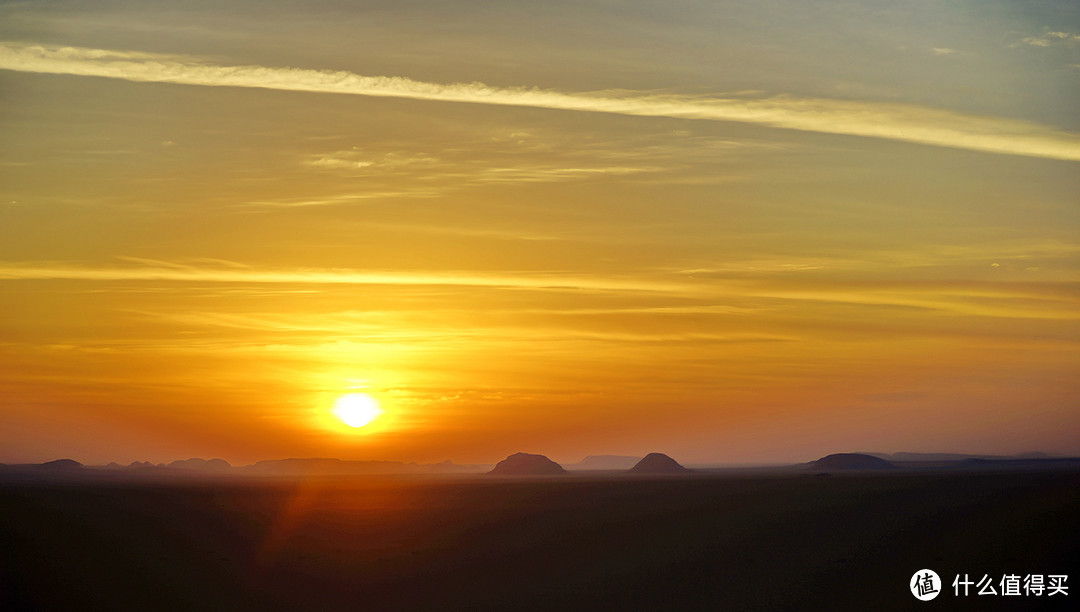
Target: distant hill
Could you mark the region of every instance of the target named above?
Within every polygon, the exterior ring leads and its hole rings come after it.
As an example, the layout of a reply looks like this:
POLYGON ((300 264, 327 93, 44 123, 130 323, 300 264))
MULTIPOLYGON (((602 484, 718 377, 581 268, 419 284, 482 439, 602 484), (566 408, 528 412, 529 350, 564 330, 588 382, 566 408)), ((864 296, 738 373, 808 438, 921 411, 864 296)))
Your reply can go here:
POLYGON ((69 459, 60 459, 47 462, 35 466, 40 469, 63 471, 77 470, 83 468, 83 464, 77 461, 69 459))
POLYGON ((447 461, 431 464, 419 464, 411 462, 389 461, 366 461, 344 460, 333 458, 291 458, 275 460, 264 460, 240 469, 248 473, 272 475, 354 475, 377 474, 445 474, 482 473, 489 469, 491 465, 462 465, 447 461))
POLYGON ((416 471, 416 464, 411 464, 398 461, 347 461, 335 458, 290 458, 275 460, 263 460, 243 469, 249 472, 280 475, 344 475, 367 474, 392 474, 416 471))
POLYGON ((509 456, 498 464, 488 473, 492 475, 550 475, 565 474, 566 472, 559 464, 542 455, 522 453, 520 452, 509 456))
POLYGON ((228 471, 232 466, 226 461, 222 459, 213 459, 207 460, 199 458, 191 458, 186 460, 177 460, 167 465, 167 468, 202 471, 228 471))
POLYGON ((1046 470, 1076 468, 1080 467, 1080 458, 1054 457, 1050 458, 1015 458, 1001 459, 969 458, 949 465, 965 470, 1046 470))
POLYGON ((887 470, 896 469, 895 465, 881 458, 866 454, 854 453, 838 453, 821 458, 809 464, 809 468, 816 471, 872 470, 887 470))
POLYGON ((156 465, 148 461, 134 461, 126 467, 130 469, 148 469, 157 467, 156 465))
POLYGON ((223 459, 191 458, 156 464, 148 461, 134 461, 125 466, 114 462, 108 464, 87 466, 68 458, 40 464, 0 465, 0 471, 8 477, 56 475, 119 479, 128 477, 158 479, 181 478, 263 476, 300 477, 311 476, 398 475, 425 475, 484 474, 493 467, 489 464, 456 464, 448 460, 437 463, 423 464, 395 461, 352 461, 333 458, 293 458, 260 461, 253 465, 235 467, 223 459))
POLYGON ((970 459, 1001 460, 1030 459, 1046 459, 1051 457, 1042 452, 1029 452, 1012 455, 987 455, 952 453, 926 453, 899 452, 891 454, 881 453, 864 453, 893 462, 935 462, 962 461, 970 459))
POLYGON ((632 474, 647 474, 651 475, 672 474, 686 474, 691 471, 684 467, 667 455, 660 453, 650 453, 643 458, 628 471, 632 474))
POLYGON ((445 460, 441 462, 430 464, 421 464, 416 467, 424 473, 439 474, 479 474, 489 471, 493 466, 489 464, 457 464, 449 460, 445 460))
POLYGON ((641 457, 612 455, 591 455, 586 457, 580 462, 574 464, 564 465, 565 469, 570 471, 581 470, 626 470, 631 468, 641 460, 641 457))
POLYGON ((60 459, 37 464, 4 464, 0 463, 0 470, 8 475, 15 475, 19 474, 44 476, 46 474, 56 475, 57 474, 66 474, 83 473, 86 467, 80 462, 70 459, 60 459))

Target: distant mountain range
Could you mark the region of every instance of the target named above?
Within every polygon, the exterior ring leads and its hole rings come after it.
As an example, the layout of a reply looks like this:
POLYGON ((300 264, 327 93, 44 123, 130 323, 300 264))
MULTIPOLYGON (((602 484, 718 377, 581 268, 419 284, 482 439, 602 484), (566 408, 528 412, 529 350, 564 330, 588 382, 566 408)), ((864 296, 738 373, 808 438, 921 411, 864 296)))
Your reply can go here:
POLYGON ((372 474, 435 474, 458 473, 475 473, 489 470, 491 465, 463 465, 447 461, 431 464, 419 464, 411 462, 389 461, 351 461, 332 458, 291 458, 287 459, 259 461, 253 465, 240 468, 244 473, 275 475, 349 475, 372 474))
POLYGON ((1039 452, 1029 452, 1010 455, 987 455, 944 453, 922 453, 900 452, 890 454, 882 453, 869 453, 859 453, 869 455, 893 462, 926 462, 961 461, 969 459, 1003 460, 1048 459, 1052 456, 1039 452))
MULTIPOLYGON (((590 456, 577 465, 605 466, 597 469, 631 474, 655 476, 687 474, 691 472, 668 456, 661 453, 651 453, 637 461, 634 457, 613 456, 590 456), (610 466, 629 466, 618 469, 610 466)), ((488 474, 504 476, 548 476, 565 474, 566 470, 557 463, 542 455, 522 453, 516 453, 499 462, 488 474)))
POLYGON ((1080 458, 1053 457, 1040 453, 1026 453, 1008 456, 957 454, 953 453, 896 453, 892 455, 864 453, 840 453, 827 456, 803 465, 802 468, 821 473, 836 471, 865 471, 902 469, 927 471, 940 470, 961 470, 965 471, 992 470, 1040 470, 1066 468, 1074 469, 1080 466, 1080 458))
POLYGON ((40 464, 30 464, 0 465, 0 469, 10 471, 25 471, 29 470, 67 473, 90 472, 170 475, 199 474, 225 474, 281 476, 394 474, 434 474, 481 473, 490 469, 491 465, 481 465, 456 464, 451 461, 429 464, 393 461, 351 461, 332 458, 294 458, 275 460, 264 460, 248 466, 232 466, 223 459, 190 458, 185 460, 178 460, 167 464, 135 461, 126 466, 114 462, 103 466, 87 466, 70 459, 61 459, 40 464))
POLYGON ((606 455, 591 455, 586 457, 580 462, 573 464, 568 464, 562 467, 570 471, 587 470, 626 470, 631 468, 643 458, 636 456, 606 455))
MULTIPOLYGON (((416 475, 462 474, 545 475, 592 471, 655 475, 718 471, 722 469, 696 465, 694 470, 688 470, 667 455, 652 453, 643 458, 618 455, 591 455, 576 463, 562 466, 542 455, 515 453, 494 467, 489 464, 457 464, 450 461, 422 464, 412 462, 367 460, 363 461, 332 458, 295 458, 264 460, 248 466, 233 466, 223 459, 193 458, 158 464, 136 461, 126 465, 111 463, 107 465, 87 466, 70 459, 60 459, 38 464, 0 464, 0 473, 10 475, 63 477, 82 474, 126 474, 151 477, 220 476, 283 476, 416 475)), ((1055 457, 1039 452, 1022 453, 1008 456, 949 453, 866 453, 835 453, 809 463, 767 468, 785 470, 835 471, 899 469, 1041 469, 1080 466, 1080 458, 1055 457)))

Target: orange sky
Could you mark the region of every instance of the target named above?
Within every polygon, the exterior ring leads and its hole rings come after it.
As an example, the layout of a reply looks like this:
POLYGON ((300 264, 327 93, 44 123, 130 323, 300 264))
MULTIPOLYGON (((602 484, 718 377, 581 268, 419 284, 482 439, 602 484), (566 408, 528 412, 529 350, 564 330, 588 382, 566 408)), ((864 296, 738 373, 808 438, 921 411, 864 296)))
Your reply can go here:
POLYGON ((1080 8, 1055 4, 826 2, 625 3, 505 4, 408 2, 366 7, 331 0, 305 6, 245 0, 200 7, 121 0, 91 6, 73 2, 0 6, 0 304, 0 463, 68 458, 94 463, 220 456, 236 464, 283 456, 486 463, 522 450, 573 463, 588 454, 667 453, 684 462, 802 462, 841 451, 1080 454, 1077 374, 1080 370, 1080 171, 1080 8), (338 396, 363 391, 379 399, 385 412, 367 428, 351 429, 327 416, 338 396))

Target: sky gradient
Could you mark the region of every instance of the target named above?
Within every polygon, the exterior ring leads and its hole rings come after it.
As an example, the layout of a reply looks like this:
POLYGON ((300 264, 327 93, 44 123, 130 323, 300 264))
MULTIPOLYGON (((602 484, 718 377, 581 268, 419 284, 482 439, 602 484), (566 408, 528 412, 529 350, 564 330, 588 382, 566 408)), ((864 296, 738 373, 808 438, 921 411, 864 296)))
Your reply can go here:
POLYGON ((685 464, 805 461, 844 451, 1080 454, 1080 5, 1056 2, 454 2, 0 2, 0 463, 70 458, 89 463, 218 456, 239 464, 283 456, 488 463, 523 450, 571 463, 588 454, 668 453, 685 464), (385 412, 366 428, 348 428, 330 414, 336 398, 359 391, 376 396, 385 412))

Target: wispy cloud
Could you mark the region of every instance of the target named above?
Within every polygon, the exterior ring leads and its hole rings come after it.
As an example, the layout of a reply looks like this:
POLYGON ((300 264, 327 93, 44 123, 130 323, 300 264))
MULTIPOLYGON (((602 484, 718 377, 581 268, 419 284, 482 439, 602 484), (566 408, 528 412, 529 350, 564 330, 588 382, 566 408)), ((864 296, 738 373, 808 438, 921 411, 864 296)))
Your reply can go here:
MULTIPOLYGON (((498 164, 494 161, 469 164, 454 163, 424 154, 390 153, 372 156, 356 150, 345 150, 320 155, 307 160, 306 165, 313 168, 344 172, 351 176, 367 176, 410 175, 417 176, 430 183, 434 181, 450 182, 457 187, 472 184, 515 182, 549 182, 570 180, 602 175, 627 175, 664 170, 659 166, 595 165, 594 159, 576 166, 558 165, 527 160, 498 164)), ((425 191, 424 187, 414 191, 425 191)))
POLYGON ((1038 36, 1032 36, 1021 39, 1018 44, 1013 45, 1025 44, 1030 46, 1046 48, 1055 46, 1070 45, 1080 45, 1080 34, 1076 34, 1062 31, 1047 31, 1038 36))
POLYGON ((399 285, 481 287, 516 289, 557 290, 676 292, 688 290, 688 285, 630 278, 626 279, 545 273, 423 272, 370 272, 347 269, 252 269, 233 266, 199 266, 161 262, 148 262, 144 266, 86 267, 58 264, 0 264, 0 280, 58 280, 200 282, 270 284, 348 285, 399 285))
POLYGON ((368 155, 355 149, 350 150, 333 152, 312 157, 306 161, 306 165, 316 168, 353 171, 364 170, 371 170, 383 173, 411 166, 429 166, 441 163, 439 159, 425 154, 403 154, 392 152, 374 156, 368 155))
MULTIPOLYGON (((117 282, 209 283, 228 285, 342 286, 350 285, 478 288, 612 294, 648 293, 667 298, 717 299, 721 306, 737 305, 733 300, 777 300, 781 303, 811 302, 871 306, 898 306, 970 316, 1059 320, 1080 320, 1075 282, 968 282, 833 280, 822 278, 797 279, 792 277, 775 282, 765 279, 742 279, 695 270, 675 275, 625 276, 621 277, 553 272, 544 273, 471 271, 433 272, 393 271, 367 271, 327 268, 299 269, 267 269, 249 268, 228 262, 207 261, 193 264, 132 260, 143 265, 99 267, 52 263, 0 263, 0 280, 55 280, 117 282)), ((802 273, 815 267, 798 269, 802 273)))
POLYGON ((922 284, 899 284, 876 286, 861 285, 846 287, 839 285, 764 288, 753 293, 756 297, 795 301, 871 306, 908 307, 958 316, 1071 321, 1080 321, 1080 307, 1075 300, 1061 299, 1052 295, 1054 288, 1042 292, 1040 287, 1026 287, 1015 284, 999 286, 989 284, 965 286, 922 284))
POLYGON ((257 66, 216 65, 189 58, 135 52, 6 43, 0 45, 0 69, 28 72, 102 77, 135 81, 210 86, 243 87, 482 104, 537 107, 549 109, 739 122, 812 132, 859 136, 986 152, 1080 161, 1080 136, 1020 120, 966 115, 949 111, 906 105, 777 96, 769 98, 711 97, 648 93, 624 90, 582 93, 569 93, 531 88, 501 88, 479 83, 438 84, 399 77, 357 75, 351 72, 257 66))
MULTIPOLYGON (((539 322, 531 319, 526 326, 513 321, 499 320, 476 321, 466 326, 448 326, 443 319, 429 320, 403 319, 400 312, 369 311, 289 315, 272 313, 168 312, 132 312, 137 315, 200 329, 216 328, 275 334, 279 343, 303 343, 329 335, 344 341, 429 343, 462 342, 490 344, 512 344, 527 340, 532 347, 539 343, 562 344, 582 341, 643 342, 751 343, 790 341, 792 336, 741 331, 722 332, 698 329, 689 323, 667 329, 656 329, 654 325, 643 329, 608 329, 591 325, 589 321, 560 322, 556 319, 539 322)), ((602 314, 633 312, 657 315, 679 314, 678 310, 654 310, 647 311, 591 311, 602 314)), ((544 312, 550 315, 582 314, 555 310, 544 312)))

